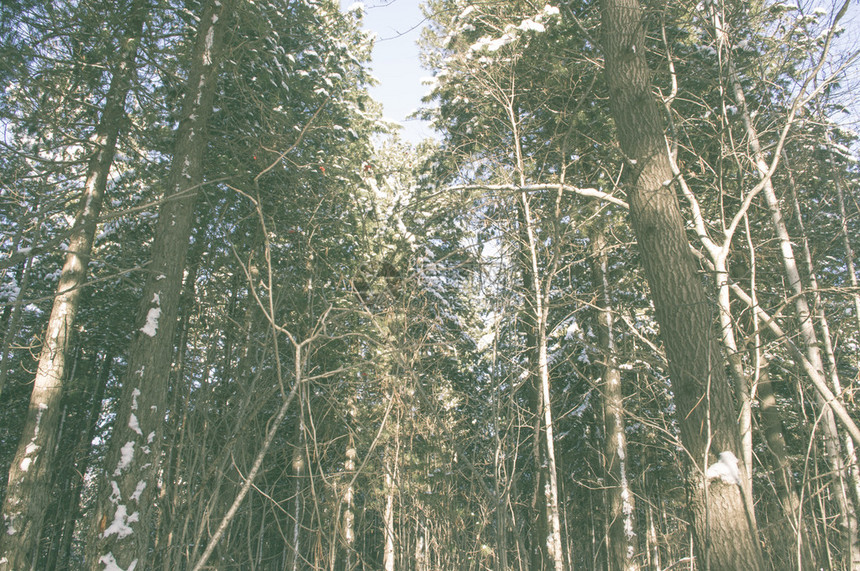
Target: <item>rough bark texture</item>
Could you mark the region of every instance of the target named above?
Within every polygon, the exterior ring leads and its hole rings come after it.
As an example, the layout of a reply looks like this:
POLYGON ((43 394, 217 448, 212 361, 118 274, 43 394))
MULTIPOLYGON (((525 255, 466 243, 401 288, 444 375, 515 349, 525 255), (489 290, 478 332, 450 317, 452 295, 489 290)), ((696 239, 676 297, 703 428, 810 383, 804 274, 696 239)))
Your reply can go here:
MULTIPOLYGON (((688 481, 699 567, 713 570, 758 569, 762 567, 754 521, 746 509, 740 486, 718 478, 707 481, 703 473, 715 462, 715 454, 729 452, 735 457, 742 457, 734 404, 714 326, 715 319, 690 252, 676 195, 663 129, 663 119, 651 90, 641 7, 636 0, 603 0, 601 4, 606 74, 612 110, 621 147, 628 161, 630 214, 668 359, 682 441, 695 465, 690 467, 688 481)), ((743 474, 746 468, 741 463, 738 470, 743 474)))
POLYGON ((761 363, 761 371, 757 385, 762 427, 772 463, 780 505, 785 515, 791 531, 792 554, 791 561, 796 564, 796 569, 813 569, 815 560, 810 537, 802 512, 802 506, 793 476, 793 472, 787 450, 782 419, 769 377, 766 363, 761 363))
POLYGON ((602 391, 604 415, 606 470, 606 483, 609 500, 609 524, 607 553, 610 563, 610 569, 620 571, 634 571, 639 569, 641 562, 638 536, 635 531, 635 505, 627 474, 627 446, 621 384, 621 373, 616 364, 613 336, 613 319, 608 277, 608 259, 605 248, 605 238, 601 230, 591 237, 592 249, 592 273, 598 289, 597 306, 598 338, 604 361, 602 391))
POLYGON ((212 109, 225 19, 223 15, 229 13, 219 0, 207 4, 201 17, 187 81, 180 124, 177 131, 174 154, 167 183, 166 199, 159 212, 148 275, 129 353, 129 360, 112 436, 102 472, 98 475, 101 487, 88 543, 88 567, 93 568, 116 565, 124 569, 144 566, 150 536, 149 513, 155 491, 158 461, 160 453, 169 375, 174 351, 174 335, 195 203, 202 177, 202 163, 208 137, 206 128, 212 109))
POLYGON ((73 342, 73 332, 81 295, 87 276, 87 270, 110 169, 114 158, 118 136, 123 122, 125 101, 130 87, 139 40, 148 9, 148 0, 139 0, 133 4, 129 15, 127 36, 122 43, 119 60, 111 80, 102 116, 96 131, 96 150, 89 163, 79 210, 72 228, 68 247, 37 368, 26 421, 16 455, 9 472, 7 490, 3 507, 4 533, 0 533, 0 569, 27 569, 32 564, 50 498, 50 482, 62 412, 61 404, 73 342))

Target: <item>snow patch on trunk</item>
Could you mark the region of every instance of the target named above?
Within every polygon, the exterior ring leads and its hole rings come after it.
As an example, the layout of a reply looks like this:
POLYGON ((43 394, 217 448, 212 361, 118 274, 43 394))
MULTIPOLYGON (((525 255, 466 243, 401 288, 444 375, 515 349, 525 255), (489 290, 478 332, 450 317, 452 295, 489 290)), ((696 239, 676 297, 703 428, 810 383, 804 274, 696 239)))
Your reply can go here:
POLYGON ((113 522, 105 530, 101 536, 105 538, 111 535, 116 534, 119 540, 133 534, 134 530, 130 527, 129 523, 134 523, 139 521, 139 512, 135 512, 129 515, 127 512, 127 508, 123 503, 117 506, 113 522))
POLYGON ((129 420, 128 427, 136 433, 141 436, 143 436, 143 434, 136 416, 134 413, 131 413, 129 420))
POLYGON ((146 322, 141 329, 143 333, 153 338, 157 333, 159 320, 161 311, 159 294, 153 294, 152 303, 155 305, 149 309, 146 318, 146 322))
POLYGON ((719 460, 707 468, 706 477, 709 480, 720 478, 724 483, 741 485, 741 479, 738 466, 739 462, 736 456, 730 451, 724 451, 719 454, 719 460))
POLYGON ((103 571, 134 571, 137 565, 138 559, 133 560, 128 568, 124 569, 119 566, 111 551, 108 554, 104 555, 99 559, 99 563, 106 565, 103 571))
POLYGON ((114 473, 115 476, 119 475, 132 463, 134 456, 134 448, 135 446, 133 441, 127 441, 121 449, 121 456, 114 473))

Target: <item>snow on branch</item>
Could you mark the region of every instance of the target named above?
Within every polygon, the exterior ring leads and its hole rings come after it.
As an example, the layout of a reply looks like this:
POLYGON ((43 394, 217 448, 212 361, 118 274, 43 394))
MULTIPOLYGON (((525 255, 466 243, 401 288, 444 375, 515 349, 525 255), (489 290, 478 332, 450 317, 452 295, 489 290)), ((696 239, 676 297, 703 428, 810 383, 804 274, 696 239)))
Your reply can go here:
POLYGON ((625 209, 629 209, 629 205, 624 201, 608 193, 592 188, 584 188, 563 184, 535 184, 522 186, 518 185, 474 184, 458 185, 447 187, 448 191, 475 190, 492 190, 526 192, 538 191, 555 190, 561 189, 562 191, 569 192, 585 197, 592 198, 596 198, 616 205, 625 209))

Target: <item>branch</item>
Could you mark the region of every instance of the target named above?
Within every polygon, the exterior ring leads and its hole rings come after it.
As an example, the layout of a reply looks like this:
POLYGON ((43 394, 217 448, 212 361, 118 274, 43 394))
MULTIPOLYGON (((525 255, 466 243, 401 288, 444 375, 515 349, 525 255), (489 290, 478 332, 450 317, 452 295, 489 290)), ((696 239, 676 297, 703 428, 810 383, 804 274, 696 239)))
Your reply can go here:
MULTIPOLYGON (((860 430, 841 401, 829 388, 822 372, 816 369, 792 340, 782 329, 775 319, 771 316, 759 305, 736 283, 730 282, 730 287, 733 294, 750 308, 769 330, 779 339, 783 340, 790 352, 801 364, 815 388, 848 432, 855 443, 860 445, 860 430)), ((691 249, 704 262, 710 266, 709 261, 697 251, 691 249)))
POLYGON ((589 198, 596 198, 616 205, 622 208, 629 209, 629 205, 624 201, 608 193, 592 188, 584 188, 563 184, 540 184, 518 185, 476 184, 470 184, 468 185, 458 185, 447 187, 447 190, 453 191, 470 190, 493 190, 526 192, 556 190, 571 192, 578 195, 589 198))
POLYGON ((294 142, 273 161, 265 168, 258 173, 253 179, 256 184, 263 175, 272 169, 292 151, 300 144, 309 129, 330 99, 330 96, 322 103, 302 129, 294 142))

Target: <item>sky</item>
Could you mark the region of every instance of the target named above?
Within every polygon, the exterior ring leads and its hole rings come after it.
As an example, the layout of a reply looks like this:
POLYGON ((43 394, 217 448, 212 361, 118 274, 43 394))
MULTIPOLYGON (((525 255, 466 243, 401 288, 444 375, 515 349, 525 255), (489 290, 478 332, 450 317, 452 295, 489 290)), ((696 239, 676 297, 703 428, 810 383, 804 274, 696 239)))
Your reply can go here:
MULTIPOLYGON (((365 9, 364 28, 375 33, 377 37, 370 68, 380 84, 370 89, 371 96, 383 105, 383 114, 385 118, 402 124, 404 128, 400 134, 403 139, 415 143, 433 135, 433 131, 426 123, 416 120, 407 120, 407 116, 421 106, 421 98, 429 91, 429 87, 421 84, 421 79, 431 74, 421 67, 417 42, 421 29, 426 22, 420 8, 421 0, 362 0, 365 9)), ((356 2, 352 0, 341 0, 342 9, 347 9, 356 2)))
MULTIPOLYGON (((364 6, 364 29, 375 33, 377 37, 370 66, 374 76, 379 81, 378 85, 370 89, 371 96, 383 105, 383 115, 387 119, 403 125, 401 137, 409 142, 417 143, 426 138, 436 136, 427 123, 414 119, 406 119, 410 114, 422 106, 421 98, 429 92, 429 87, 421 83, 421 79, 432 74, 421 67, 417 42, 422 27, 427 23, 420 9, 421 0, 339 0, 344 11, 356 3, 364 6)), ((852 50, 857 48, 860 24, 860 9, 854 2, 842 24, 849 32, 843 35, 839 48, 849 49, 841 45, 847 43, 852 50)), ((834 12, 833 5, 841 5, 842 0, 830 0, 823 3, 830 13, 834 12)), ((856 124, 858 119, 852 117, 851 122, 856 124)))

